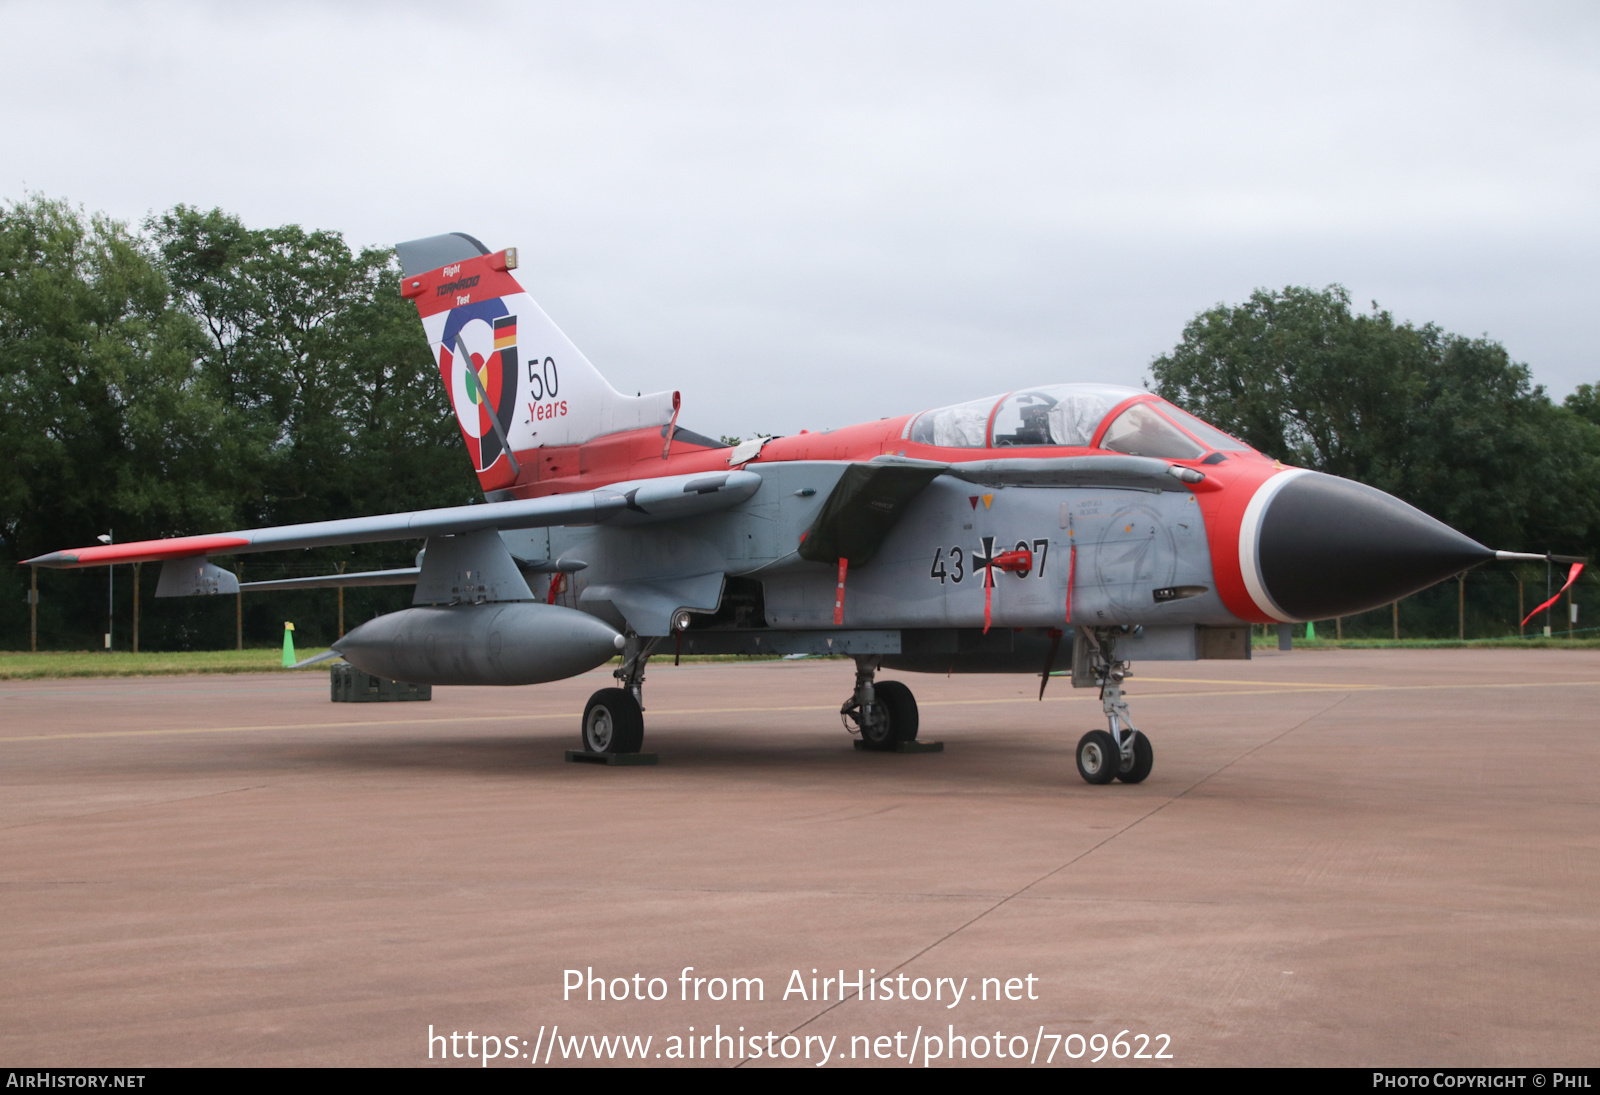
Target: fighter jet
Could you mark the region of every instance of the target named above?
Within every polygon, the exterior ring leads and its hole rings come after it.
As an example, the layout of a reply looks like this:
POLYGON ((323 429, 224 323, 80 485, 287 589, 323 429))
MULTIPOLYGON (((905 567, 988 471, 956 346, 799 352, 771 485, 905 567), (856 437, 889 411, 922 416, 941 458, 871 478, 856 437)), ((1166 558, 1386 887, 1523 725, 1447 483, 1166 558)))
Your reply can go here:
POLYGON ((1132 720, 1123 686, 1134 660, 1249 659, 1252 625, 1327 619, 1379 607, 1490 559, 1546 557, 1491 550, 1384 492, 1333 476, 1283 465, 1148 391, 1091 382, 1045 385, 829 431, 755 439, 731 447, 679 426, 680 393, 618 394, 520 286, 515 248, 491 252, 470 235, 455 233, 399 244, 403 296, 414 301, 483 490, 483 504, 56 551, 26 562, 51 568, 162 561, 157 596, 228 594, 241 590, 414 583, 413 607, 373 619, 340 638, 331 652, 377 677, 437 685, 525 685, 576 676, 620 657, 615 686, 594 692, 581 716, 581 747, 597 754, 641 751, 646 662, 662 654, 834 654, 853 658, 856 675, 840 717, 867 750, 894 750, 918 737, 918 708, 910 687, 877 671, 1040 674, 1040 696, 1058 662, 1070 663, 1072 686, 1098 688, 1108 729, 1084 733, 1075 750, 1078 772, 1089 784, 1138 783, 1152 772, 1153 746, 1132 720), (207 557, 370 542, 425 540, 412 568, 243 585, 207 557))

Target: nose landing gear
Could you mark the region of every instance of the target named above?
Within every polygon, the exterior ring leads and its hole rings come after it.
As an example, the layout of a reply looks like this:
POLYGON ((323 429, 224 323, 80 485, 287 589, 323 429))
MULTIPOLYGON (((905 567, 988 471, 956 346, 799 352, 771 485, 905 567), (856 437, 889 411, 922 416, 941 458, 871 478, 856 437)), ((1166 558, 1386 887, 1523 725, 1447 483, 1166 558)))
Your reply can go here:
POLYGON ((1130 784, 1142 782, 1153 768, 1153 749, 1147 737, 1133 726, 1127 702, 1122 692, 1122 682, 1132 674, 1129 662, 1115 660, 1115 639, 1109 628, 1080 628, 1075 641, 1073 683, 1075 687, 1099 687, 1103 711, 1110 729, 1089 731, 1078 742, 1076 757, 1080 776, 1090 784, 1107 784, 1117 779, 1130 784))

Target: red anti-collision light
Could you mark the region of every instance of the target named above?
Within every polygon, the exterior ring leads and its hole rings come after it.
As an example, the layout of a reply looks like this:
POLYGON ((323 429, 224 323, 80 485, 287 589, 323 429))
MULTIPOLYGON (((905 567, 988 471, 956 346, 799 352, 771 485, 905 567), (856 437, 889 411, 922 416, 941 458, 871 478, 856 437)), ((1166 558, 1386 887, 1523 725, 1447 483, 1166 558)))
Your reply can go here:
POLYGON ((994 557, 992 566, 1008 572, 1018 572, 1032 569, 1032 551, 1027 549, 1019 549, 1000 553, 994 557))

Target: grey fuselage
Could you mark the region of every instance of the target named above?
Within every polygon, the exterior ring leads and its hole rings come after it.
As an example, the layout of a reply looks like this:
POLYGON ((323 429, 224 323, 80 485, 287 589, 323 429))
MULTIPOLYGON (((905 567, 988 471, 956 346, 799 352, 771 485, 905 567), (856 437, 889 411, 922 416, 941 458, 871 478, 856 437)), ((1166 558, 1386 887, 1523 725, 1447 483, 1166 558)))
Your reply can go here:
MULTIPOLYGON (((940 474, 909 504, 869 562, 847 569, 841 623, 835 624, 838 567, 801 558, 797 548, 848 464, 804 461, 756 465, 762 481, 754 496, 726 510, 666 523, 635 526, 558 527, 500 533, 509 551, 523 564, 535 597, 546 598, 552 581, 560 583, 553 603, 579 609, 646 638, 672 635, 675 614, 688 611, 684 651, 879 654, 889 664, 923 650, 938 652, 923 668, 950 668, 947 653, 1004 655, 1019 643, 1001 636, 1022 628, 1033 633, 1029 651, 1051 630, 1077 625, 1138 628, 1126 639, 1128 657, 1196 658, 1198 627, 1244 627, 1217 597, 1201 509, 1188 489, 983 486, 940 474), (984 561, 999 552, 1026 548, 1033 558, 1027 573, 993 570, 989 636, 983 636, 986 589, 984 561), (1071 621, 1066 618, 1071 573, 1071 621), (553 568, 577 566, 564 577, 553 568)), ((1037 658, 1019 649, 1017 658, 978 657, 970 667, 1038 672, 1037 658)))

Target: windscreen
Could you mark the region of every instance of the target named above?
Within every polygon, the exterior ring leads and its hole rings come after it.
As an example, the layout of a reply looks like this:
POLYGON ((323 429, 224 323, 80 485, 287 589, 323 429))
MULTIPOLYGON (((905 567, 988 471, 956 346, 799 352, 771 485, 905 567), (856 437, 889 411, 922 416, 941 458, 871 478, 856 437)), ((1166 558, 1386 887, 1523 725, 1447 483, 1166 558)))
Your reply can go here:
POLYGON ((1161 407, 1163 412, 1211 448, 1223 451, 1247 451, 1249 446, 1226 434, 1197 417, 1168 402, 1163 401, 1161 407))
POLYGON ((1101 448, 1124 454, 1172 459, 1192 459, 1200 457, 1204 452, 1201 446, 1164 418, 1149 403, 1136 403, 1125 410, 1110 424, 1101 442, 1101 448))

